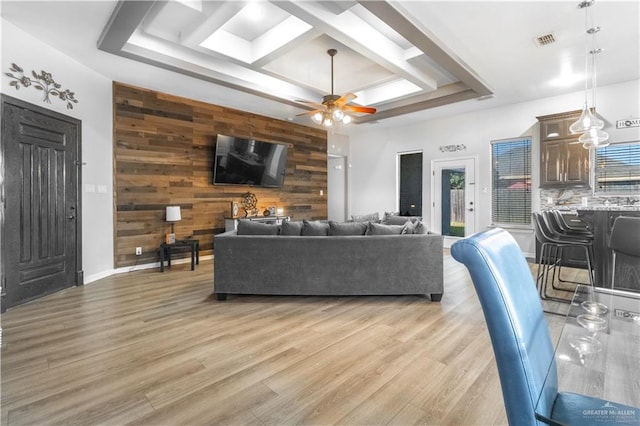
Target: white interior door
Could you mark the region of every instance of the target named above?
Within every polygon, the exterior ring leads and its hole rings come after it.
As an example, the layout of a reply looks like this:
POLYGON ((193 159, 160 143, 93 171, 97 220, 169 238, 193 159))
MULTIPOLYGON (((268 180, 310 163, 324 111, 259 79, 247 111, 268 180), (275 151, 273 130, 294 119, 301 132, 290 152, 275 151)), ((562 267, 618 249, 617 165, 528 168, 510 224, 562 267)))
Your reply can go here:
POLYGON ((475 186, 476 176, 475 157, 449 160, 435 160, 431 161, 432 171, 432 212, 431 216, 432 220, 431 227, 435 232, 445 235, 445 246, 449 247, 453 241, 472 234, 476 232, 475 224, 476 220, 476 191, 475 186))
POLYGON ((346 220, 347 210, 346 170, 347 166, 346 161, 346 157, 342 156, 334 156, 332 155, 328 157, 328 172, 327 176, 328 196, 327 202, 328 204, 328 219, 341 222, 346 220))

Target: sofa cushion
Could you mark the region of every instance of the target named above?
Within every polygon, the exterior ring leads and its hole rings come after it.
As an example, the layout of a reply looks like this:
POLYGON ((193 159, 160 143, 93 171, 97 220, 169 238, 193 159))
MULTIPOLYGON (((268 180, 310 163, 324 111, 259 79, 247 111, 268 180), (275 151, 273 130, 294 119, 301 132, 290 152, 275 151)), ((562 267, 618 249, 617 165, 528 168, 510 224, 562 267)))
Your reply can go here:
POLYGON ((277 235, 279 231, 279 226, 246 220, 238 220, 237 233, 239 235, 277 235))
POLYGON ((389 225, 381 224, 373 222, 370 222, 367 231, 367 235, 400 235, 404 229, 404 225, 389 225))
POLYGON ((389 225, 403 225, 409 220, 414 223, 418 221, 422 220, 422 218, 418 216, 401 216, 385 213, 385 215, 381 222, 381 223, 389 225))
POLYGON ((365 235, 367 228, 367 223, 363 222, 339 222, 329 221, 329 236, 340 236, 361 235, 365 235))
POLYGON ((303 223, 301 234, 303 236, 327 236, 329 231, 329 224, 324 222, 316 221, 309 221, 305 219, 303 223))
POLYGON ((303 222, 299 221, 287 221, 282 222, 280 231, 280 235, 295 236, 300 236, 303 226, 303 222))
POLYGON ((353 222, 374 222, 379 223, 380 221, 379 212, 374 212, 376 213, 372 213, 363 215, 352 215, 351 217, 353 222))

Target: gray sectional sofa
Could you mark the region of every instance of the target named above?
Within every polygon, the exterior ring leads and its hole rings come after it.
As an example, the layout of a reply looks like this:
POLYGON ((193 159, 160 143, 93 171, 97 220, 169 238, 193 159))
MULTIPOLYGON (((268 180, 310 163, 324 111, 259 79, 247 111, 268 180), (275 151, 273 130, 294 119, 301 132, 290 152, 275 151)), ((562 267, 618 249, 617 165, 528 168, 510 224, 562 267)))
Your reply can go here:
POLYGON ((297 295, 429 295, 432 301, 440 301, 443 293, 443 236, 434 233, 399 235, 334 235, 330 236, 280 235, 238 235, 238 231, 230 231, 214 236, 214 291, 219 300, 225 300, 228 294, 297 295))

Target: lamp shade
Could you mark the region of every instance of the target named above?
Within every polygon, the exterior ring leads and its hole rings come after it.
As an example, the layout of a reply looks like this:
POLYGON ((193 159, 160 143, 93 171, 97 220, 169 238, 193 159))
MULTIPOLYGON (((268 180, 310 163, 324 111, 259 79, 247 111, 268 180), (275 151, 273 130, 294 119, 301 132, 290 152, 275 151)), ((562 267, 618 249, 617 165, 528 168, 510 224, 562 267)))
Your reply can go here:
POLYGON ((166 209, 166 220, 167 222, 171 222, 180 221, 181 219, 181 215, 180 206, 167 206, 166 209))

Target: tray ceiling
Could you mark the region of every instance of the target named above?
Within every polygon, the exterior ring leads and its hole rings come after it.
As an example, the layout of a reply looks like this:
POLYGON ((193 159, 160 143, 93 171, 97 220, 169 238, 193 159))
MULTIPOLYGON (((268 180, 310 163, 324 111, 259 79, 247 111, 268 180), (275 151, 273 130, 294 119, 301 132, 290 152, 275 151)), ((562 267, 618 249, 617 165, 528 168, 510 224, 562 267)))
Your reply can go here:
POLYGON ((493 93, 475 73, 444 48, 439 41, 397 5, 385 2, 279 1, 270 2, 208 1, 174 1, 161 2, 119 2, 100 38, 98 48, 107 52, 158 66, 300 108, 302 112, 313 108, 296 100, 320 102, 323 96, 331 92, 330 59, 326 52, 332 47, 338 50, 334 65, 335 93, 340 95, 349 92, 357 94, 354 104, 375 106, 378 110, 377 114, 357 117, 356 122, 374 121, 474 98, 489 96, 493 93))

